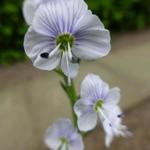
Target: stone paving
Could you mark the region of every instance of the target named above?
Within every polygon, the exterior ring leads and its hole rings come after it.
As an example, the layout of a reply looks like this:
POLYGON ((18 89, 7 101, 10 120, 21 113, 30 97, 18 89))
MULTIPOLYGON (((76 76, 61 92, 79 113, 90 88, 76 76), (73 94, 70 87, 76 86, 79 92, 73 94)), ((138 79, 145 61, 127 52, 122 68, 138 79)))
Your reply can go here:
MULTIPOLYGON (((7 150, 13 149, 18 150, 42 150, 45 148, 42 141, 44 131, 55 119, 62 117, 70 117, 70 110, 69 103, 66 96, 59 86, 59 82, 60 78, 56 77, 55 73, 40 71, 34 68, 30 62, 26 64, 19 64, 9 68, 4 68, 0 69, 0 118, 1 122, 0 127, 0 149, 7 150)), ((85 62, 81 63, 80 73, 76 81, 76 86, 79 92, 79 84, 87 73, 92 72, 98 74, 112 86, 119 86, 122 91, 122 98, 121 105, 126 110, 135 106, 146 98, 150 96, 150 43, 148 39, 150 39, 150 30, 144 33, 118 36, 113 39, 113 51, 105 58, 95 62, 85 62)), ((136 128, 144 137, 145 133, 142 129, 145 126, 140 127, 140 123, 138 119, 129 119, 130 116, 127 116, 126 121, 133 130, 136 128), (128 119, 135 122, 132 124, 128 123, 128 119)), ((87 146, 91 148, 86 150, 97 150, 93 144, 95 140, 90 140, 93 147, 87 146)), ((92 139, 99 139, 100 134, 96 135, 93 133, 92 139)), ((139 108, 139 112, 147 108, 148 106, 139 108)), ((102 139, 95 145, 103 144, 102 139)), ((146 116, 144 122, 147 122, 146 116)), ((134 141, 132 145, 135 145, 134 141)))

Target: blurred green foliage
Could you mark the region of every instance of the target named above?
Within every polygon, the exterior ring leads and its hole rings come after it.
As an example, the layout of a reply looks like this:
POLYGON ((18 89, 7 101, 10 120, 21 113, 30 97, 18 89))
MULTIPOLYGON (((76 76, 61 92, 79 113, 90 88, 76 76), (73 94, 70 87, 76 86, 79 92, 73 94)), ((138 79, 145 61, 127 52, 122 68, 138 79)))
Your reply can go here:
POLYGON ((150 17, 150 7, 149 9, 150 4, 150 0, 86 0, 89 4, 89 6, 101 19, 107 28, 108 28, 115 31, 122 31, 139 30, 144 28, 149 25, 150 25, 150 17))
POLYGON ((25 56, 23 49, 23 41, 24 35, 27 29, 27 26, 24 21, 22 14, 22 0, 1 0, 0 5, 0 64, 3 65, 7 65, 20 61, 25 60, 26 57, 25 56))
MULTIPOLYGON (((86 0, 88 4, 90 9, 100 17, 102 21, 108 29, 115 31, 124 31, 137 30, 142 29, 150 25, 150 7, 149 9, 150 4, 150 0, 86 0)), ((11 64, 14 62, 24 60, 26 59, 23 49, 23 41, 24 35, 27 29, 27 26, 24 21, 22 14, 22 4, 23 0, 1 0, 0 5, 0 64, 11 64)))

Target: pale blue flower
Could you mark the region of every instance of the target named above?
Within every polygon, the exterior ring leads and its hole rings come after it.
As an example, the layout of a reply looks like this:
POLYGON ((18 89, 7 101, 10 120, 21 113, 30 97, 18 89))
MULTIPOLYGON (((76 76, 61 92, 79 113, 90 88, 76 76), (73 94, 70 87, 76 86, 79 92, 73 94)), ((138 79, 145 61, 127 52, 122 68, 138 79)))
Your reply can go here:
POLYGON ((114 136, 126 136, 130 135, 130 132, 128 132, 127 127, 123 125, 122 124, 122 118, 123 114, 118 104, 120 100, 120 89, 116 87, 111 89, 109 88, 108 84, 103 81, 99 76, 92 74, 88 74, 85 78, 81 85, 81 97, 77 102, 74 107, 74 110, 78 118, 78 126, 80 130, 85 132, 93 129, 96 127, 97 121, 99 118, 101 120, 104 130, 106 134, 105 141, 106 146, 110 146, 112 140, 114 136))
POLYGON ((84 149, 84 145, 83 142, 82 137, 73 126, 70 120, 68 119, 61 119, 57 121, 52 125, 52 126, 47 129, 45 137, 45 144, 52 150, 82 150, 84 149))
POLYGON ((44 70, 52 70, 60 67, 66 76, 70 78, 74 78, 77 74, 79 69, 79 60, 81 59, 88 60, 92 60, 100 58, 105 56, 109 53, 110 49, 110 38, 109 31, 105 29, 102 23, 97 16, 93 15, 88 9, 87 4, 82 0, 49 0, 46 5, 40 5, 36 12, 31 26, 25 36, 24 45, 25 51, 28 56, 32 61, 35 67, 44 70))
POLYGON ((31 25, 36 11, 38 7, 42 4, 44 4, 49 0, 24 0, 23 5, 23 15, 27 24, 30 25, 31 25))

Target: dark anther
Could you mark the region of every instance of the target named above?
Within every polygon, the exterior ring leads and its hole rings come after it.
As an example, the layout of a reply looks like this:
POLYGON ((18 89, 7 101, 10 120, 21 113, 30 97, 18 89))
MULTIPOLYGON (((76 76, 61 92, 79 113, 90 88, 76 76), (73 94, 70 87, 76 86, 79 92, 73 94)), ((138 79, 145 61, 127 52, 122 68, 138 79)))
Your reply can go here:
POLYGON ((48 59, 49 53, 45 53, 47 52, 43 53, 40 55, 42 58, 48 59))
POLYGON ((73 57, 71 61, 71 62, 75 64, 75 63, 79 63, 80 61, 81 60, 75 57, 73 57))
POLYGON ((121 118, 125 115, 121 114, 120 114, 116 117, 121 118))
POLYGON ((109 123, 109 126, 112 127, 112 125, 113 124, 109 123))

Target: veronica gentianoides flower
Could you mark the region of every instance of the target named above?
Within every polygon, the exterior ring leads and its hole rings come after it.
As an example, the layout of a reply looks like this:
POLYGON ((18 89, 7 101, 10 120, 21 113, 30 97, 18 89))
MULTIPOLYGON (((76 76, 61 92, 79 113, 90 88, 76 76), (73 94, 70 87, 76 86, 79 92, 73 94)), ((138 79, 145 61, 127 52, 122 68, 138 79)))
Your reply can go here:
POLYGON ((99 118, 101 120, 104 130, 106 134, 105 141, 106 146, 110 146, 112 140, 114 136, 125 136, 125 137, 130 135, 132 134, 128 131, 126 126, 122 125, 122 120, 123 114, 118 104, 120 100, 120 89, 116 87, 111 89, 109 88, 108 84, 103 81, 99 76, 92 74, 90 74, 86 76, 81 85, 81 97, 77 102, 74 107, 74 110, 78 118, 78 126, 80 130, 85 132, 93 129, 96 127, 97 121, 99 118))
POLYGON ((110 38, 109 31, 105 29, 100 19, 89 10, 86 3, 82 0, 50 0, 44 5, 40 5, 36 12, 31 26, 25 36, 24 45, 25 51, 28 56, 32 61, 34 66, 40 69, 45 70, 53 70, 59 67, 61 68, 64 74, 70 78, 74 78, 77 74, 79 69, 79 59, 88 60, 94 60, 105 56, 109 53, 110 49, 110 38))
POLYGON ((47 129, 45 136, 45 144, 52 150, 82 150, 84 149, 84 145, 83 142, 82 137, 73 126, 70 120, 68 119, 61 119, 57 121, 52 125, 52 126, 47 129))

